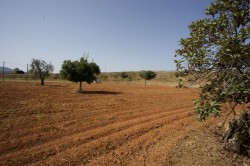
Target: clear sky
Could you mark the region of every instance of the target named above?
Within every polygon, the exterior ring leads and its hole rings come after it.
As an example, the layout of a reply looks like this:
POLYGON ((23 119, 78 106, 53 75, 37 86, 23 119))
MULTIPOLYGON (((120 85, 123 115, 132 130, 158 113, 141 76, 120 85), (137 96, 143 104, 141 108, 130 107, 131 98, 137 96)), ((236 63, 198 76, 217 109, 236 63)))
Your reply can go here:
POLYGON ((193 21, 205 17, 203 13, 206 7, 210 4, 212 0, 0 0, 0 67, 5 60, 5 66, 12 68, 18 67, 26 72, 26 64, 31 62, 32 58, 42 59, 53 64, 55 68, 55 72, 59 72, 62 64, 64 60, 78 60, 85 52, 89 54, 89 61, 94 60, 101 68, 102 72, 127 71, 152 70, 175 70, 174 57, 175 51, 178 47, 178 41, 182 38, 188 37, 189 33, 188 25, 193 21))

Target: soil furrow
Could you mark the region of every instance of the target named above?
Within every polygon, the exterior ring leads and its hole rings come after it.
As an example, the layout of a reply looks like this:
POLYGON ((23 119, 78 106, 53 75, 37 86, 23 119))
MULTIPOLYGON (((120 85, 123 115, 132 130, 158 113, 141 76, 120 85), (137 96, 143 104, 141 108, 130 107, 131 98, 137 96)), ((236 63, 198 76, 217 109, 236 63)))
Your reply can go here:
MULTIPOLYGON (((54 129, 59 128, 56 126, 61 126, 66 127, 70 125, 74 126, 74 122, 82 120, 83 115, 87 122, 88 121, 88 117, 93 117, 93 111, 89 112, 85 112, 81 111, 77 111, 82 113, 77 116, 77 114, 72 114, 75 116, 71 116, 71 114, 67 115, 67 119, 66 122, 64 118, 58 118, 59 119, 63 119, 58 121, 57 119, 60 115, 56 115, 50 114, 52 115, 47 115, 47 124, 43 124, 42 128, 47 131, 46 128, 50 128, 51 126, 51 121, 53 121, 53 126, 52 126, 54 129), (69 125, 64 126, 67 122, 69 125)), ((107 112, 104 108, 104 112, 101 108, 99 113, 94 115, 95 117, 104 115, 107 116, 117 117, 125 119, 128 118, 134 118, 126 112, 127 107, 125 104, 124 107, 120 106, 119 107, 111 108, 109 109, 114 109, 117 111, 113 112, 107 112)), ((129 108, 134 115, 135 116, 141 116, 147 114, 154 114, 150 112, 155 108, 155 104, 150 104, 145 108, 144 108, 139 105, 133 105, 135 106, 129 108)), ((20 129, 18 129, 12 130, 11 134, 16 135, 18 135, 19 140, 22 136, 26 136, 32 131, 33 134, 36 134, 41 135, 41 127, 39 123, 36 127, 29 128, 25 128, 20 131, 20 129)), ((10 134, 8 130, 4 132, 2 132, 3 136, 6 133, 10 134)), ((39 117, 38 113, 37 115, 32 115, 35 119, 39 117)), ((170 106, 169 110, 173 109, 170 106)), ((21 117, 19 118, 23 118, 25 117, 21 117)), ((191 106, 190 104, 189 107, 191 106)), ((179 108, 174 108, 177 109, 179 108)), ((158 110, 153 110, 156 111, 158 110)), ((158 111, 161 112, 163 111, 158 111)), ((18 118, 20 117, 15 117, 18 118)), ((121 120, 123 119, 118 119, 121 120)))
POLYGON ((37 164, 39 165, 43 163, 44 165, 46 162, 54 164, 57 164, 61 162, 61 164, 66 164, 65 160, 66 161, 71 161, 70 165, 71 164, 75 164, 79 162, 82 164, 86 164, 87 163, 95 158, 107 153, 128 142, 142 136, 142 135, 156 129, 160 129, 165 125, 170 125, 175 121, 181 121, 184 117, 188 117, 186 112, 183 113, 175 114, 175 115, 167 117, 162 117, 161 119, 157 119, 143 124, 139 124, 124 130, 118 131, 93 140, 91 142, 75 146, 69 149, 68 149, 62 153, 57 154, 56 157, 52 156, 47 159, 45 163, 44 164, 44 160, 42 163, 38 162, 37 164), (76 154, 72 158, 67 155, 72 153, 76 154), (61 160, 60 162, 58 159, 59 157, 61 160))
MULTIPOLYGON (((41 131, 40 129, 40 133, 36 133, 32 131, 32 137, 28 136, 30 135, 24 137, 20 137, 16 139, 11 139, 7 140, 10 142, 14 142, 16 143, 12 143, 12 147, 10 146, 4 146, 4 144, 0 143, 0 144, 3 148, 0 151, 0 153, 5 154, 9 153, 14 147, 17 150, 23 150, 31 147, 34 146, 46 144, 46 143, 56 141, 67 134, 72 136, 70 137, 74 137, 80 134, 79 133, 79 131, 72 131, 72 130, 64 135, 53 136, 55 134, 59 131, 61 130, 57 128, 54 128, 55 132, 54 133, 50 131, 41 131), (42 139, 41 137, 44 135, 52 135, 52 136, 52 137, 47 138, 49 137, 42 139)), ((129 127, 129 122, 132 122, 132 120, 136 121, 141 119, 143 120, 137 123, 144 123, 150 120, 148 118, 152 120, 154 119, 154 115, 156 115, 155 119, 162 116, 171 115, 172 113, 176 113, 177 110, 172 110, 170 111, 166 110, 164 111, 154 112, 147 113, 143 115, 141 114, 135 116, 125 117, 125 119, 119 121, 120 125, 123 122, 128 125, 127 127, 129 127)), ((89 130, 94 130, 99 128, 101 126, 89 126, 87 127, 81 127, 81 131, 80 132, 83 133, 89 130)), ((109 123, 109 125, 116 125, 114 121, 113 123, 109 123)))
POLYGON ((0 95, 5 97, 1 98, 0 129, 0 161, 1 165, 39 165, 43 164, 54 165, 92 164, 107 165, 121 165, 119 162, 125 165, 137 164, 139 165, 144 162, 153 165, 154 156, 161 155, 166 157, 167 153, 157 152, 157 149, 164 150, 159 146, 167 143, 172 142, 168 149, 172 146, 179 137, 183 137, 191 127, 196 127, 197 124, 192 121, 193 117, 191 112, 192 100, 197 94, 195 89, 178 89, 173 87, 161 86, 148 86, 132 85, 100 84, 84 85, 85 94, 74 93, 78 88, 78 84, 52 83, 42 87, 38 86, 34 83, 25 84, 21 83, 6 83, 0 85, 0 95), (112 163, 111 160, 117 161, 117 164, 112 163))
MULTIPOLYGON (((203 124, 193 120, 193 117, 189 117, 182 121, 175 121, 170 125, 165 125, 161 128, 146 133, 137 139, 132 140, 123 145, 118 148, 91 161, 88 165, 113 165, 145 165, 146 162, 148 166, 149 165, 164 165, 167 157, 167 152, 172 149, 176 146, 176 142, 186 136, 190 130, 200 128, 206 126, 203 124), (163 130, 165 132, 159 132, 163 130), (191 127, 194 126, 196 127, 191 127)), ((80 162, 76 164, 81 164, 80 162)), ((208 125, 209 123, 205 124, 208 125)))
MULTIPOLYGON (((43 144, 38 145, 17 151, 16 154, 14 153, 4 155, 9 157, 7 158, 15 158, 17 157, 12 157, 12 155, 16 156, 20 156, 20 154, 25 154, 26 158, 26 160, 30 160, 27 157, 30 153, 31 151, 33 156, 37 153, 38 156, 42 155, 43 156, 48 156, 52 155, 50 153, 56 154, 57 153, 66 149, 66 148, 70 148, 75 146, 79 146, 79 144, 84 144, 104 136, 110 135, 114 132, 119 132, 119 130, 125 130, 132 127, 137 125, 141 125, 144 123, 148 123, 153 120, 155 121, 169 116, 169 119, 172 119, 171 115, 180 114, 187 114, 187 109, 182 109, 178 110, 174 110, 170 112, 164 112, 160 114, 159 115, 142 117, 138 119, 135 119, 122 122, 118 122, 117 124, 113 124, 92 130, 88 130, 87 132, 83 133, 79 133, 75 135, 71 135, 66 137, 63 137, 63 139, 59 139, 43 144)), ((29 156, 33 159, 35 157, 29 156)), ((25 158, 21 158, 20 160, 25 159, 25 158)), ((1 161, 1 156, 0 159, 1 161)))

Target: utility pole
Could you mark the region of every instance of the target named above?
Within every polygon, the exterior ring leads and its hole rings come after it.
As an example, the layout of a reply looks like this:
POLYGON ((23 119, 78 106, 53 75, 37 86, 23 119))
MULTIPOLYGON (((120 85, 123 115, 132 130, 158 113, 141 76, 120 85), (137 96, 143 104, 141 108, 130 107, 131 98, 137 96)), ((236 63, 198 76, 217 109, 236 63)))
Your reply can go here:
POLYGON ((28 80, 28 63, 27 65, 27 69, 26 78, 26 83, 28 80))
POLYGON ((4 81, 4 72, 5 74, 4 67, 4 60, 3 62, 3 68, 2 72, 3 70, 2 76, 3 74, 3 83, 4 81))

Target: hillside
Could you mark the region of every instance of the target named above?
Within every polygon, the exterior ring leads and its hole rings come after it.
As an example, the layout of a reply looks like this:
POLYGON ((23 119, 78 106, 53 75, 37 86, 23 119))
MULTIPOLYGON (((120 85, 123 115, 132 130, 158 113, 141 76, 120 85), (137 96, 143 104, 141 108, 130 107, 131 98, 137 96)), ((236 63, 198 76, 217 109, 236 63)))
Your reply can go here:
MULTIPOLYGON (((4 74, 5 73, 13 73, 13 69, 6 67, 4 67, 4 74)), ((3 73, 3 67, 1 65, 0 68, 0 73, 3 73)))
MULTIPOLYGON (((104 82, 117 82, 134 83, 142 83, 145 81, 140 77, 139 72, 141 71, 129 71, 131 72, 126 72, 128 75, 129 76, 125 79, 122 78, 121 75, 122 72, 109 72, 101 73, 100 77, 103 83, 104 82)), ((155 71, 156 75, 157 73, 156 78, 153 79, 149 81, 147 81, 147 84, 174 84, 178 83, 178 78, 175 77, 175 72, 173 71, 155 71)))

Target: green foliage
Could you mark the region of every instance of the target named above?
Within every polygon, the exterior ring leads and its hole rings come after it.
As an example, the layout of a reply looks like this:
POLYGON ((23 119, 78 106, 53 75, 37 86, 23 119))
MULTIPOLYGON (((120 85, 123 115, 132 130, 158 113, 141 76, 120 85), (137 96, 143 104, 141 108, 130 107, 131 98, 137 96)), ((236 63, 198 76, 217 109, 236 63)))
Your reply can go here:
POLYGON ((24 74, 24 71, 20 70, 19 68, 15 68, 13 71, 14 74, 24 74))
POLYGON ((150 80, 156 77, 156 73, 152 71, 148 70, 149 71, 144 71, 144 70, 139 73, 139 74, 141 78, 145 79, 145 87, 146 85, 146 80, 150 80))
POLYGON ((45 119, 46 115, 45 114, 40 112, 41 111, 38 111, 36 117, 36 119, 40 121, 41 120, 45 119))
POLYGON ((54 66, 50 63, 48 63, 43 60, 37 59, 32 59, 32 61, 30 67, 31 67, 30 72, 39 77, 41 81, 41 85, 44 85, 44 80, 45 78, 50 76, 50 73, 52 73, 54 69, 54 66))
POLYGON ((125 79, 126 77, 127 79, 128 75, 126 72, 122 72, 121 74, 121 78, 125 79))
POLYGON ((211 115, 215 116, 219 116, 220 110, 221 112, 220 107, 220 103, 216 102, 218 101, 206 100, 205 103, 200 103, 200 102, 195 100, 194 103, 195 107, 195 111, 198 115, 198 117, 201 121, 205 121, 208 116, 211 115))
MULTIPOLYGON (((250 26, 249 22, 250 18, 250 0, 215 0, 206 10, 207 17, 196 21, 189 25, 190 33, 190 37, 180 40, 180 49, 176 50, 176 56, 179 58, 175 61, 177 69, 176 76, 181 77, 185 77, 192 83, 199 80, 204 80, 208 83, 201 87, 200 99, 195 102, 195 109, 199 116, 200 120, 204 121, 209 115, 213 115, 218 116, 221 111, 220 108, 220 104, 228 102, 233 103, 234 107, 232 109, 234 114, 234 109, 238 104, 249 103, 250 99, 250 46, 249 42, 250 32, 250 26)), ((249 107, 248 108, 244 111, 249 111, 249 107)))
POLYGON ((152 71, 149 70, 147 71, 142 70, 144 71, 142 71, 139 73, 140 77, 146 80, 150 80, 156 77, 156 73, 152 71))
POLYGON ((65 60, 62 65, 62 69, 61 69, 60 73, 62 77, 63 78, 73 82, 80 82, 80 92, 82 88, 82 82, 86 82, 89 84, 96 80, 96 77, 99 73, 100 75, 100 69, 98 65, 96 63, 92 62, 88 62, 88 58, 87 57, 83 57, 78 61, 65 60))

